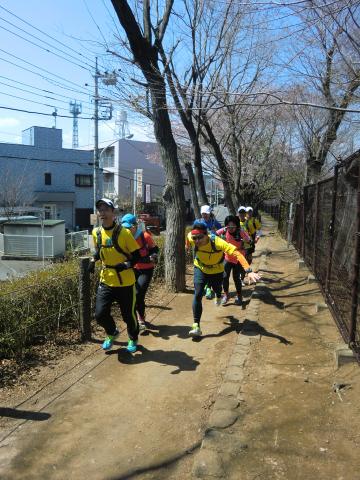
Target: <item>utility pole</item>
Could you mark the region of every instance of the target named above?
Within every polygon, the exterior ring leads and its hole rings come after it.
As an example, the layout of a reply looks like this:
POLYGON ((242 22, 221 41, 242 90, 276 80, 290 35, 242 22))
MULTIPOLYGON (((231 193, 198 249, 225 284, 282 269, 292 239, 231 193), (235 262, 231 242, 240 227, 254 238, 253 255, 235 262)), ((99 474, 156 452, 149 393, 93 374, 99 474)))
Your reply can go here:
POLYGON ((100 180, 99 150, 99 130, 98 128, 99 120, 111 120, 112 116, 112 104, 108 102, 102 101, 100 103, 99 92, 99 78, 102 78, 103 83, 107 86, 112 86, 117 84, 117 77, 115 72, 101 74, 98 69, 98 59, 96 56, 95 61, 95 72, 94 79, 95 83, 94 102, 94 142, 93 189, 94 198, 93 209, 94 214, 96 214, 96 200, 101 197, 100 180), (102 109, 101 115, 99 117, 99 105, 102 109))
POLYGON ((98 120, 99 122, 98 113, 99 106, 98 85, 99 72, 98 69, 98 59, 96 56, 95 63, 95 73, 94 77, 95 83, 94 109, 94 158, 93 181, 94 196, 93 209, 95 215, 96 213, 96 202, 98 198, 98 193, 99 171, 99 162, 98 139, 98 120))

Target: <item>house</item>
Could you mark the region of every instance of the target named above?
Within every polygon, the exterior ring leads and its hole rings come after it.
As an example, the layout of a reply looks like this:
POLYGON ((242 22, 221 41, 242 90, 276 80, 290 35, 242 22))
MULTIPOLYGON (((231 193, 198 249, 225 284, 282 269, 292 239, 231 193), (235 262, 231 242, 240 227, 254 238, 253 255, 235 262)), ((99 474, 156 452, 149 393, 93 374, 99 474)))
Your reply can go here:
POLYGON ((146 203, 150 203, 155 200, 161 198, 162 191, 165 183, 165 176, 163 167, 160 160, 158 145, 152 142, 143 142, 124 139, 119 139, 99 152, 99 162, 103 172, 103 194, 105 197, 116 198, 123 200, 132 200, 134 196, 134 187, 136 191, 136 196, 146 203))
POLYGON ((22 132, 22 144, 0 143, 0 198, 16 205, 30 205, 45 209, 45 220, 64 220, 67 230, 85 229, 90 227, 90 216, 92 212, 93 198, 93 151, 84 150, 66 149, 62 147, 62 129, 34 126, 22 132))

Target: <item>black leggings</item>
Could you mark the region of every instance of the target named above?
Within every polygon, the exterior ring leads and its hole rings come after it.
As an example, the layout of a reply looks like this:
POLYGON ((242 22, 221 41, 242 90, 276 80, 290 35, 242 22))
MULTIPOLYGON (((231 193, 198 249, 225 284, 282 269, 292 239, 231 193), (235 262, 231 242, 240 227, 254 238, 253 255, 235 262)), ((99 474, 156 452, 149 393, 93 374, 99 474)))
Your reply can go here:
POLYGON ((136 317, 135 310, 135 304, 136 298, 135 285, 123 287, 111 287, 105 284, 100 283, 97 291, 96 300, 95 316, 97 323, 105 329, 107 335, 113 335, 116 331, 116 325, 111 313, 111 306, 115 300, 119 305, 123 319, 127 325, 127 330, 129 338, 136 341, 138 338, 139 328, 136 317))
POLYGON ((143 318, 145 314, 145 296, 152 278, 154 270, 153 268, 149 269, 144 269, 140 270, 134 269, 136 278, 136 309, 140 316, 143 318))
POLYGON ((233 272, 233 278, 235 285, 236 291, 238 296, 241 296, 242 292, 242 283, 241 279, 243 272, 245 277, 245 272, 242 266, 238 262, 237 264, 226 261, 224 263, 223 287, 225 294, 229 293, 229 283, 231 271, 233 272))
POLYGON ((200 319, 202 314, 202 299, 204 290, 206 285, 214 290, 217 298, 221 298, 223 276, 223 272, 214 274, 207 274, 197 267, 194 267, 194 291, 193 306, 192 304, 193 311, 194 323, 200 323, 200 319))

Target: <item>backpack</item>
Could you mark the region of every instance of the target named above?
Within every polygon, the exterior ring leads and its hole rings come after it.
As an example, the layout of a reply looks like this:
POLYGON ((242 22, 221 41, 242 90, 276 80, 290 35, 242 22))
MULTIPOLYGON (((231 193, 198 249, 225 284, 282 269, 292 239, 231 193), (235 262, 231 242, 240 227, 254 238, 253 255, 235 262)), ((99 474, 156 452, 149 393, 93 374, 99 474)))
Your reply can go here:
MULTIPOLYGON (((223 262, 224 257, 224 253, 221 258, 216 264, 210 265, 205 264, 199 259, 197 255, 198 248, 195 244, 194 251, 194 259, 196 259, 199 264, 200 265, 208 268, 212 268, 219 264, 223 262)), ((216 236, 213 232, 212 234, 211 232, 210 237, 211 250, 210 254, 222 252, 222 250, 218 250, 216 247, 215 240, 216 236)))
POLYGON ((117 252, 125 256, 127 260, 131 260, 131 255, 125 252, 120 246, 118 242, 119 236, 122 229, 122 226, 117 223, 116 223, 113 229, 112 236, 111 241, 112 239, 112 244, 110 245, 102 245, 102 239, 101 232, 103 227, 98 227, 96 231, 97 241, 97 248, 99 257, 103 260, 101 257, 101 249, 106 248, 110 248, 114 247, 117 252))

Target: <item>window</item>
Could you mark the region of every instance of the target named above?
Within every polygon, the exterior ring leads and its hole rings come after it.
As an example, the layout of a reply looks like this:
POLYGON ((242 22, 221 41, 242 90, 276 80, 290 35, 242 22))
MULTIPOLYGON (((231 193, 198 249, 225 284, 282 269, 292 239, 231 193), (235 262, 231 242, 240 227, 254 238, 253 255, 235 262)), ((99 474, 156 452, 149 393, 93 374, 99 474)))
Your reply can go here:
POLYGON ((44 175, 45 185, 50 185, 52 184, 51 173, 45 173, 44 175))
POLYGON ((45 214, 45 220, 57 219, 56 218, 57 209, 56 204, 48 204, 43 206, 45 214))
POLYGON ((86 175, 76 174, 75 177, 75 185, 81 187, 89 187, 93 186, 93 176, 91 175, 86 175))

